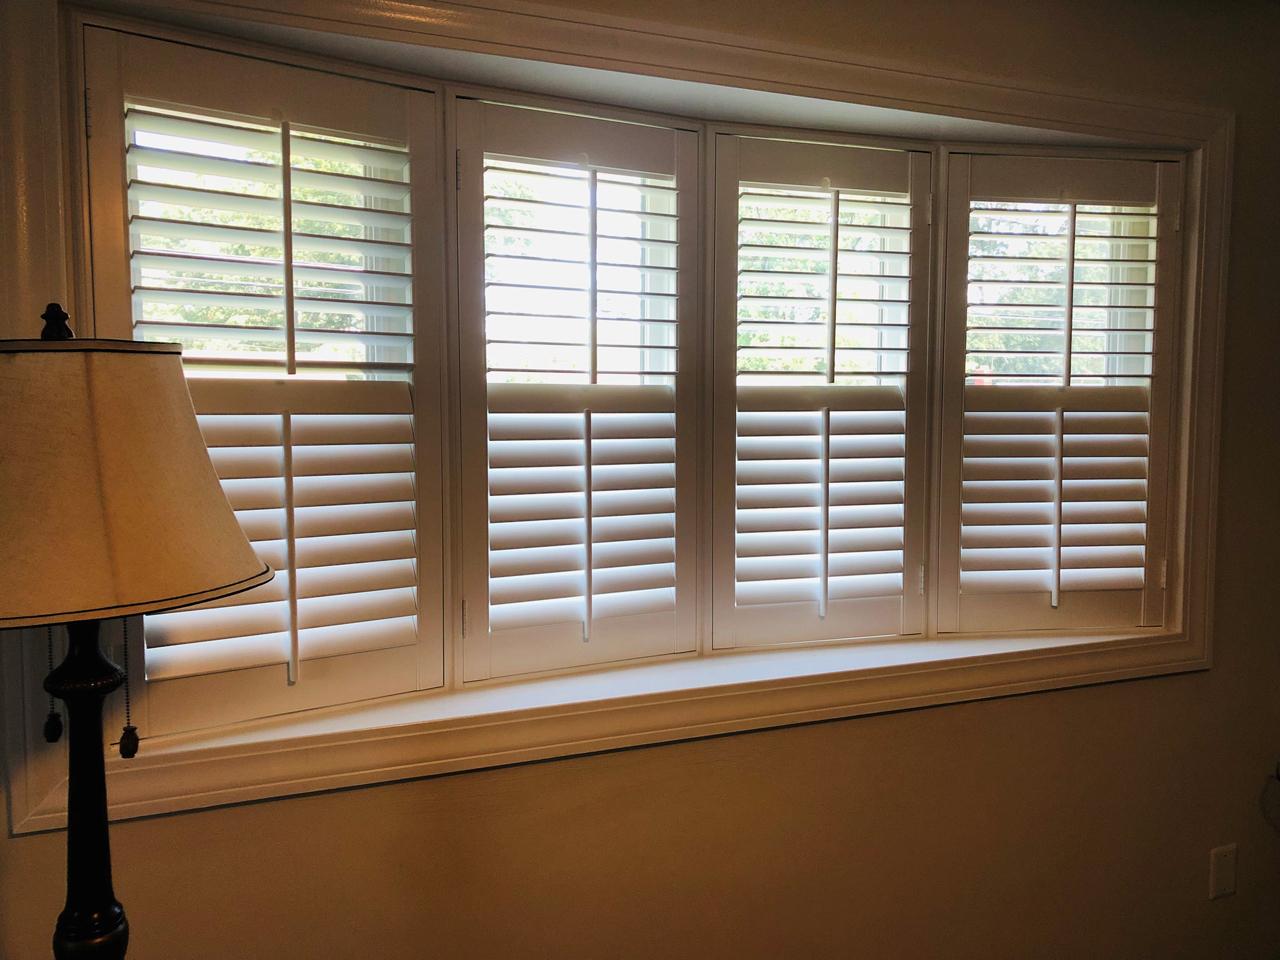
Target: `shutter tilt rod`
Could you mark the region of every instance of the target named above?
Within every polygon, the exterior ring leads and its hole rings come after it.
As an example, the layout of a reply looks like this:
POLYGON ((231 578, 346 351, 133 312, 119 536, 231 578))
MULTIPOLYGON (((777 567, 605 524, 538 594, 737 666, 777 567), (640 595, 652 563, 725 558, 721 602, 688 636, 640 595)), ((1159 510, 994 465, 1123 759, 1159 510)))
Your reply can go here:
POLYGON ((291 686, 298 682, 300 652, 299 648, 297 562, 293 453, 292 414, 286 412, 282 417, 282 432, 284 479, 286 539, 288 578, 289 657, 287 663, 287 683, 291 686))
POLYGON ((1060 601, 1062 557, 1062 524, 1064 457, 1064 409, 1059 405, 1054 412, 1055 422, 1055 461, 1054 530, 1054 546, 1053 578, 1051 586, 1050 603, 1052 608, 1058 609, 1060 601))
POLYGON ((821 422, 820 451, 821 462, 820 487, 820 590, 818 606, 819 619, 825 619, 827 615, 829 592, 830 501, 830 408, 824 406, 820 411, 821 422))
POLYGON ((583 644, 590 641, 591 624, 594 616, 593 605, 593 485, 592 414, 590 408, 583 410, 584 424, 584 513, 585 533, 584 537, 585 553, 583 644))

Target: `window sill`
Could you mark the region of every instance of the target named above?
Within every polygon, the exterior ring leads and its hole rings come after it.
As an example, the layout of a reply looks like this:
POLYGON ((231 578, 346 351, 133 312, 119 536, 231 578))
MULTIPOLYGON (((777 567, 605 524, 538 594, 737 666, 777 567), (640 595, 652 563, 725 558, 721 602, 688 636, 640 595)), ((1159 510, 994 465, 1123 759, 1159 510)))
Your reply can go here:
MULTIPOLYGON (((117 820, 648 744, 1199 669, 1210 665, 1205 645, 1177 633, 1138 630, 1124 633, 963 637, 909 641, 891 640, 722 654, 480 686, 452 692, 414 694, 186 734, 147 739, 135 760, 107 760, 111 819, 117 820)), ((11 796, 13 834, 60 828, 65 823, 65 780, 27 810, 11 796)))

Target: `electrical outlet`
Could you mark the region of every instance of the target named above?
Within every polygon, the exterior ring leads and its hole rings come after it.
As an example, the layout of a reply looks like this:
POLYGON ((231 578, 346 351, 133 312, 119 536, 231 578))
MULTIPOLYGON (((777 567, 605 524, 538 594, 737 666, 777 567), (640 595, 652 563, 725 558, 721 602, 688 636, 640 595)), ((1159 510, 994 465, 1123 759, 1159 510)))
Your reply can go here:
POLYGON ((1236 892, 1237 845, 1234 843, 1214 848, 1210 851, 1210 886, 1209 899, 1216 899, 1232 895, 1236 892))

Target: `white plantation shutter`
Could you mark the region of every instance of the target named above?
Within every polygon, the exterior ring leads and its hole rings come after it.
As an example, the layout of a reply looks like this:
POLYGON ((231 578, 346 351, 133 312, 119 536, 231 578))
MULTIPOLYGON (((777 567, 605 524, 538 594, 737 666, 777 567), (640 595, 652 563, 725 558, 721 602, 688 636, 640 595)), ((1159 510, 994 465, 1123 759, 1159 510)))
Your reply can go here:
POLYGON ((127 105, 125 115, 133 311, 138 338, 182 342, 185 362, 193 373, 338 375, 366 379, 407 375, 412 366, 412 260, 409 168, 407 148, 367 144, 257 123, 235 123, 182 111, 127 105))
MULTIPOLYGON (((122 123, 93 142, 99 179, 106 184, 113 168, 123 172, 128 294, 136 338, 181 342, 196 412, 226 494, 258 554, 277 571, 272 583, 217 603, 146 617, 147 734, 159 733, 411 690, 440 681, 441 669, 424 664, 429 642, 439 651, 437 560, 439 519, 420 509, 439 481, 421 470, 439 437, 432 397, 415 398, 413 382, 420 355, 413 323, 420 285, 415 275, 415 227, 430 178, 430 96, 202 51, 189 54, 212 72, 203 84, 182 70, 183 54, 173 44, 103 33, 90 44, 91 70, 121 97, 122 123), (125 47, 120 73, 103 70, 99 59, 111 45, 125 47), (227 81, 242 69, 259 74, 253 88, 240 90, 227 81)), ((110 263, 117 244, 99 207, 95 230, 99 263, 110 263)), ((102 302, 119 302, 118 282, 105 266, 94 275, 102 302)))
POLYGON ((1177 165, 1151 163, 960 157, 951 207, 949 312, 948 423, 944 470, 942 629, 961 630, 1158 625, 1163 622, 1164 504, 1167 474, 1169 327, 1177 289, 1169 262, 1176 260, 1177 165))
POLYGON ((918 633, 923 629, 923 376, 911 373, 923 356, 923 325, 914 323, 913 310, 926 294, 928 158, 901 152, 723 136, 717 137, 717 267, 716 646, 733 646, 918 633))
POLYGON ((466 101, 460 105, 462 250, 465 291, 466 445, 467 601, 464 677, 470 680, 690 650, 694 631, 691 432, 688 376, 681 374, 691 352, 680 333, 688 307, 693 149, 686 133, 466 101))
POLYGON ((259 588, 201 607, 147 617, 147 679, 159 680, 408 645, 416 642, 413 450, 411 408, 407 385, 380 384, 382 413, 320 413, 326 407, 301 384, 232 384, 222 380, 193 383, 194 400, 204 410, 289 406, 284 414, 212 413, 199 418, 216 469, 237 516, 259 555, 276 570, 277 578, 259 588), (295 394, 294 403, 280 405, 278 395, 295 394), (251 403, 252 393, 268 394, 251 403))

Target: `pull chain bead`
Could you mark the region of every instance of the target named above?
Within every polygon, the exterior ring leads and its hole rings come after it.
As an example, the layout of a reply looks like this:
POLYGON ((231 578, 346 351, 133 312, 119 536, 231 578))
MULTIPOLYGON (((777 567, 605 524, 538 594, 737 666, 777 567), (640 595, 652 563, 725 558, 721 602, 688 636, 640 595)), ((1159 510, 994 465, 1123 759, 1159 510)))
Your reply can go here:
POLYGON ((120 756, 125 759, 130 759, 137 755, 139 747, 139 737, 136 727, 132 724, 131 713, 131 699, 129 665, 129 656, 128 617, 123 617, 122 621, 123 641, 123 668, 125 676, 124 685, 125 723, 119 743, 120 756))
MULTIPOLYGON (((50 743, 55 743, 59 741, 63 732, 63 719, 56 709, 54 697, 50 694, 48 698, 49 711, 43 726, 43 734, 46 741, 50 743)), ((48 669, 51 673, 54 668, 54 654, 53 649, 52 626, 48 624, 46 631, 48 669)))

